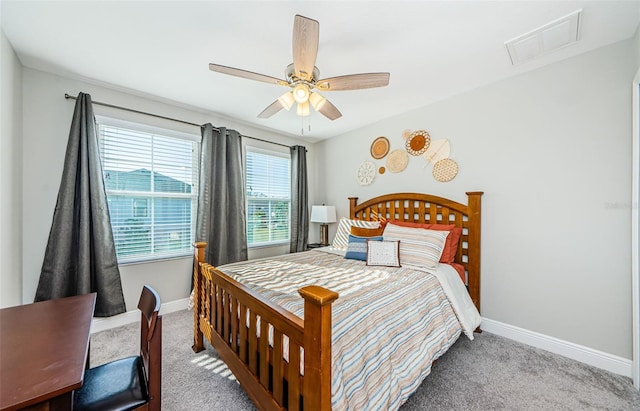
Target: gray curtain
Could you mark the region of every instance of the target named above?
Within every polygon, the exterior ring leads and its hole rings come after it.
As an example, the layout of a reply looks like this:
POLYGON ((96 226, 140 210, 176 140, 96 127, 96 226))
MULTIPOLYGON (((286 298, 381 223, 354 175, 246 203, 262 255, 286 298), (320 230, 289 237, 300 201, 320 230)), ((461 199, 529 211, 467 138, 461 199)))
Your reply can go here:
POLYGON ((200 166, 199 193, 196 232, 196 240, 207 242, 205 257, 207 262, 215 266, 234 262, 247 260, 247 247, 244 174, 242 156, 242 137, 236 130, 228 130, 223 127, 216 129, 209 123, 202 126, 202 136, 200 166))
POLYGON ((291 165, 291 194, 292 198, 291 213, 291 228, 290 253, 296 252, 305 251, 307 246, 309 225, 308 202, 307 175, 306 148, 303 146, 292 146, 290 149, 291 165))
POLYGON ((110 221, 97 140, 96 127, 90 95, 81 92, 77 98, 70 130, 62 178, 35 299, 35 302, 76 295, 97 292, 97 298, 94 315, 98 317, 112 316, 126 311, 110 221))

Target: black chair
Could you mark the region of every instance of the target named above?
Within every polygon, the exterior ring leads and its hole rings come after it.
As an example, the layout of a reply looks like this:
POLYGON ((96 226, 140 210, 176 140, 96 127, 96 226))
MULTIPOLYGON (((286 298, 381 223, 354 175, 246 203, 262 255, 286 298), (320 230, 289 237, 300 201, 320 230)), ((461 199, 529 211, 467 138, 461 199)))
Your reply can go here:
POLYGON ((155 411, 161 409, 161 372, 162 338, 162 318, 159 313, 161 303, 157 292, 145 284, 137 307, 142 312, 141 325, 141 336, 140 355, 113 361, 85 371, 83 386, 74 393, 73 409, 79 411, 116 410, 120 411, 133 410, 144 410, 155 411))

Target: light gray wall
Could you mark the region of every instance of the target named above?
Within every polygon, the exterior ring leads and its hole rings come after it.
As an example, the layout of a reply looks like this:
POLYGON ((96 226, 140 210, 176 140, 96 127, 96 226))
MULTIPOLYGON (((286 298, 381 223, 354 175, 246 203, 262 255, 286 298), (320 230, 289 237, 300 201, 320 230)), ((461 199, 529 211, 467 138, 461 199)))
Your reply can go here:
POLYGON ((472 91, 322 142, 318 151, 319 166, 326 171, 318 189, 328 194, 327 202, 337 205, 341 217, 348 214, 348 196, 358 196, 363 199, 390 192, 427 192, 466 202, 465 191, 483 191, 482 248, 482 315, 487 318, 626 358, 631 358, 630 231, 629 201, 631 194, 631 81, 636 71, 635 40, 628 40, 472 91), (370 159, 369 150, 371 142, 380 135, 390 138, 392 149, 402 148, 404 129, 427 129, 434 139, 447 138, 451 144, 451 156, 461 167, 458 176, 448 184, 435 181, 422 158, 413 156, 403 173, 378 175, 371 186, 358 186, 355 177, 356 169, 363 160, 374 161, 377 167, 384 165, 384 161, 370 159))
MULTIPOLYGON (((59 187, 71 119, 75 101, 63 99, 65 93, 75 96, 81 91, 91 94, 93 100, 136 109, 200 124, 210 122, 216 126, 225 126, 238 130, 243 134, 289 145, 302 144, 308 147, 309 169, 315 169, 314 150, 313 145, 284 136, 260 130, 208 113, 199 111, 170 102, 162 102, 102 85, 74 80, 24 67, 23 74, 24 125, 23 188, 22 204, 24 215, 24 229, 21 237, 24 249, 22 298, 24 303, 33 301, 48 237, 59 187)), ((192 258, 173 260, 120 266, 124 295, 128 310, 135 309, 143 283, 157 288, 164 303, 188 297, 192 273, 192 258)), ((200 135, 199 128, 187 125, 94 105, 96 115, 108 116, 200 135)), ((287 252, 289 247, 274 247, 251 250, 250 258, 287 252)), ((310 201, 314 200, 313 180, 310 179, 310 201)))
POLYGON ((22 67, 4 32, 0 29, 0 181, 0 308, 21 304, 22 286, 21 282, 22 262, 22 234, 21 230, 22 216, 21 204, 22 188, 21 184, 22 176, 21 160, 22 154, 22 67))
POLYGON ((635 47, 636 63, 636 67, 640 67, 640 24, 636 30, 635 39, 635 47))

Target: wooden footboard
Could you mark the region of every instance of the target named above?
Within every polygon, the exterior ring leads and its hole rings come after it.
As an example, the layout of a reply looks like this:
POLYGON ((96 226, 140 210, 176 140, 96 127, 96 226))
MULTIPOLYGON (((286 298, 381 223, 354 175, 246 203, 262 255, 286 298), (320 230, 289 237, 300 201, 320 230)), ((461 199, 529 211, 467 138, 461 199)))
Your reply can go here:
POLYGON ((264 298, 205 262, 203 254, 207 243, 197 242, 195 246, 194 279, 194 340, 193 351, 198 352, 204 349, 203 336, 208 340, 221 358, 228 366, 257 407, 262 410, 300 410, 304 408, 308 410, 331 410, 331 304, 339 294, 317 286, 302 287, 299 292, 304 300, 304 320, 264 298), (301 370, 301 349, 304 350, 304 369, 301 370))

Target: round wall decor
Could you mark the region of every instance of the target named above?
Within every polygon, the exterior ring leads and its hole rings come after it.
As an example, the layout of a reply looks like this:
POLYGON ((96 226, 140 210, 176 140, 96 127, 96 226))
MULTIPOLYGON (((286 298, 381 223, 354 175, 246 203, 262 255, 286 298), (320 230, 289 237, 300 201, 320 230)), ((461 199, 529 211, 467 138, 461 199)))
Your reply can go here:
POLYGON ((418 130, 413 132, 405 142, 405 147, 407 152, 412 155, 417 156, 421 155, 426 152, 429 147, 431 142, 431 138, 429 134, 426 130, 418 130))
POLYGON ((449 158, 445 158, 435 163, 432 172, 434 179, 440 182, 448 182, 455 178, 459 170, 458 165, 455 161, 449 158))
POLYGON ((390 144, 388 139, 384 136, 380 136, 373 141, 370 148, 371 157, 375 159, 380 159, 384 157, 388 154, 390 148, 390 144))
POLYGON ((376 171, 375 166, 372 162, 368 161, 363 161, 360 165, 356 173, 356 177, 359 184, 364 186, 365 185, 370 185, 373 181, 375 177, 376 171))
POLYGON ((386 163, 386 167, 389 172, 396 173, 402 172, 407 166, 409 159, 407 152, 403 150, 398 149, 391 152, 387 157, 386 163))

